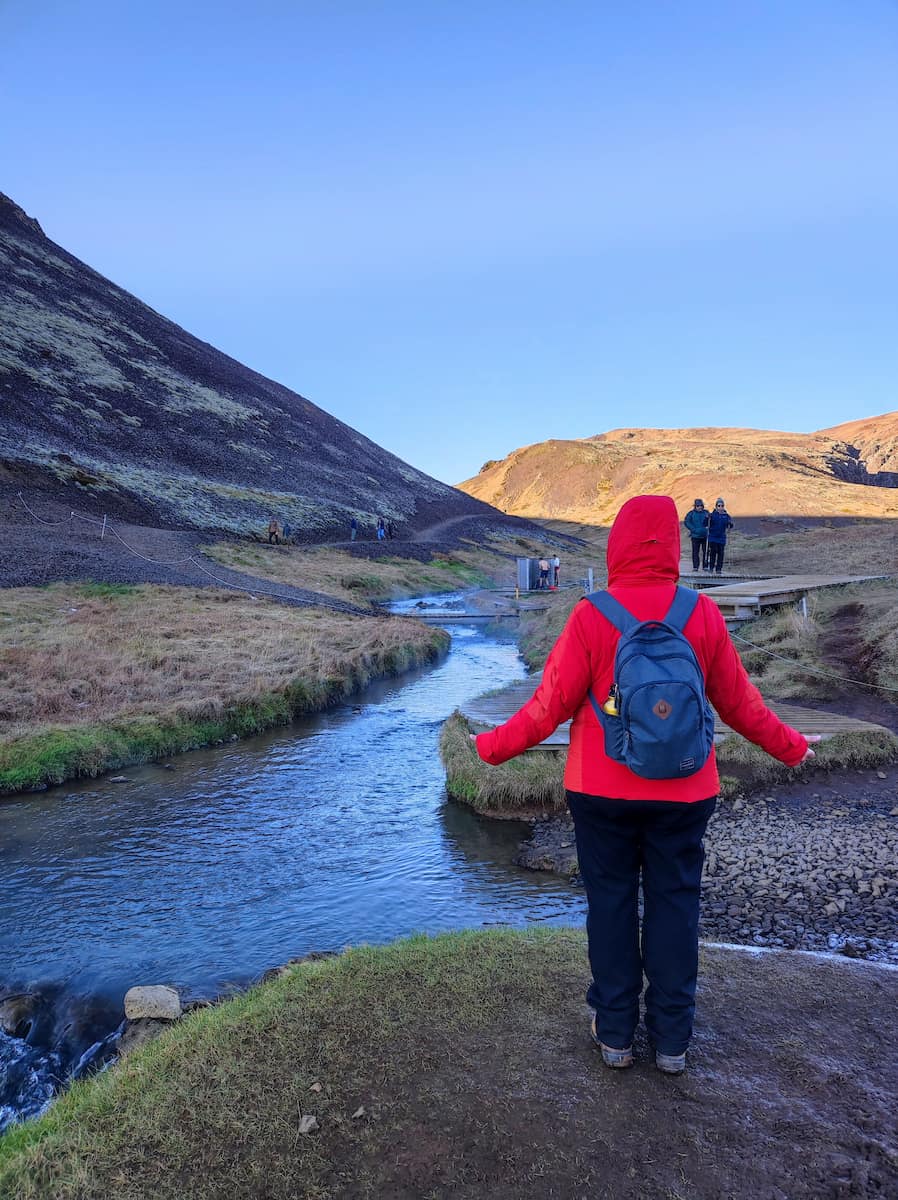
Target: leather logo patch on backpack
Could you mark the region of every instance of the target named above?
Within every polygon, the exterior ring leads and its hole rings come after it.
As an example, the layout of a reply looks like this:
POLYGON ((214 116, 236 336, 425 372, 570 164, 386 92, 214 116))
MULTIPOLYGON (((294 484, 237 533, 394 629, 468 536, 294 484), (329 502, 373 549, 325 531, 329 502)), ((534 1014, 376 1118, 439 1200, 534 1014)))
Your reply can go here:
POLYGON ((673 711, 672 705, 663 698, 658 700, 652 709, 653 713, 660 719, 665 720, 670 716, 673 711))

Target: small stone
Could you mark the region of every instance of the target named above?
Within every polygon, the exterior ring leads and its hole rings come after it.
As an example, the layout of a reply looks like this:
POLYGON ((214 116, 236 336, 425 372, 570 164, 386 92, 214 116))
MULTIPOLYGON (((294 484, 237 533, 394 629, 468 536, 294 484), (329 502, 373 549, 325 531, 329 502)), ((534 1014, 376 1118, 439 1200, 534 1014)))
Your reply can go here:
POLYGON ((316 1093, 320 1093, 322 1090, 322 1086, 320 1082, 317 1081, 311 1085, 309 1090, 316 1093))
POLYGON ((836 916, 840 911, 839 904, 835 901, 831 901, 824 906, 824 913, 829 916, 836 916))
POLYGON ((891 810, 889 815, 892 816, 898 816, 898 805, 891 810))
POLYGON ((360 1106, 352 1115, 352 1119, 359 1119, 365 1115, 365 1110, 364 1106, 360 1106))
POLYGON ((306 1135, 320 1128, 319 1123, 314 1115, 302 1115, 299 1122, 298 1129, 298 1133, 306 1135))
POLYGON ((108 782, 113 783, 119 783, 128 781, 129 777, 122 775, 114 776, 109 778, 108 782))
POLYGON ((881 771, 876 771, 876 777, 881 780, 885 780, 887 777, 886 773, 881 771))

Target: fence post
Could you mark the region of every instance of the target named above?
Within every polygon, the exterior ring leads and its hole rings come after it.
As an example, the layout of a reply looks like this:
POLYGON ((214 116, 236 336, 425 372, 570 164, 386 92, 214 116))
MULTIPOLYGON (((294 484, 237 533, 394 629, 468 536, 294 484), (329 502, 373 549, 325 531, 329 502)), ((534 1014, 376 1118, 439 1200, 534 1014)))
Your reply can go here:
POLYGON ((105 535, 107 520, 107 515, 104 513, 102 528, 101 533, 101 540, 105 539, 105 535))

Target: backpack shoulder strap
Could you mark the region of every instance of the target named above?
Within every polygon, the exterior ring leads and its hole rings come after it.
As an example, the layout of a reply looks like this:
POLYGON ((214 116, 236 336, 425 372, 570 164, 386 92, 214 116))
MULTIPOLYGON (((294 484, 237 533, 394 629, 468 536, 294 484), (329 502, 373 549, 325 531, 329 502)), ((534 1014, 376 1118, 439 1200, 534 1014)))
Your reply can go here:
POLYGON ((618 601, 606 591, 603 590, 587 595, 586 599, 620 632, 624 633, 639 624, 636 618, 618 601))
POLYGON ((694 610, 699 600, 699 592, 677 585, 674 598, 663 622, 682 632, 694 610))

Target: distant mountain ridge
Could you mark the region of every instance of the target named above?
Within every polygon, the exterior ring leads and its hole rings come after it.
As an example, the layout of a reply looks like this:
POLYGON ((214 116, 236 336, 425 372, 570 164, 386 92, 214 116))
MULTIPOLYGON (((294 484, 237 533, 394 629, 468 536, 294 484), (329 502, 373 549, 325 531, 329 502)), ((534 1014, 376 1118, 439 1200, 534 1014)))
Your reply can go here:
POLYGON ((516 515, 606 523, 628 497, 645 493, 671 494, 684 512, 697 496, 711 502, 722 495, 731 512, 757 516, 898 517, 898 411, 806 434, 735 428, 703 428, 670 430, 620 429, 578 440, 551 440, 516 449, 500 461, 486 463, 478 475, 458 485, 467 493, 516 515))
POLYGON ((415 469, 299 395, 253 371, 178 327, 50 241, 36 221, 0 192, 0 492, 8 495, 20 488, 146 522, 245 532, 267 524, 269 513, 319 537, 345 537, 352 517, 367 525, 381 515, 408 533, 456 515, 498 516, 483 504, 415 469))

